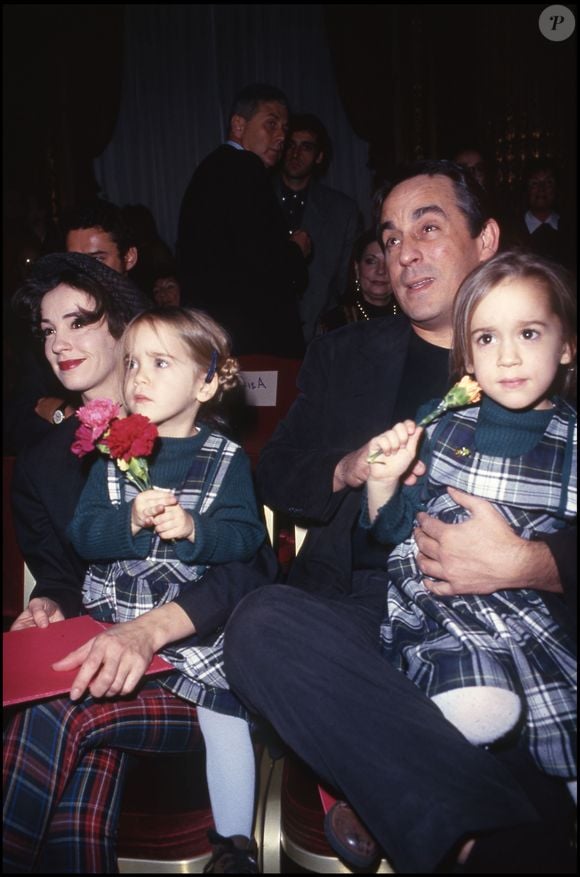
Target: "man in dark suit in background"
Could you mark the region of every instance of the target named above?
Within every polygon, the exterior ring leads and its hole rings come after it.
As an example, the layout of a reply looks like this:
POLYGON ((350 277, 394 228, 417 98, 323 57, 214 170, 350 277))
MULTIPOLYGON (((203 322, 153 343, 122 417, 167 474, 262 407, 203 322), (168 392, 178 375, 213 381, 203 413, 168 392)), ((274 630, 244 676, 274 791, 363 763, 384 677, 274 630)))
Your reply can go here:
POLYGON ((304 350, 297 302, 307 282, 306 259, 310 252, 310 239, 304 231, 298 230, 289 235, 282 211, 277 203, 267 171, 280 160, 286 133, 288 116, 287 99, 280 90, 268 85, 257 84, 246 87, 238 94, 230 115, 228 140, 207 157, 194 172, 181 206, 177 244, 177 260, 184 303, 205 309, 231 333, 235 354, 264 353, 300 358, 304 350))
POLYGON ((319 179, 329 165, 331 148, 329 136, 322 122, 313 114, 298 114, 290 117, 287 140, 280 173, 275 182, 276 193, 286 216, 289 230, 293 233, 299 228, 305 228, 312 240, 312 251, 308 264, 308 285, 300 301, 300 312, 306 344, 314 337, 317 322, 322 312, 336 305, 346 289, 348 269, 354 241, 362 229, 361 215, 355 201, 342 193, 322 184, 319 179))

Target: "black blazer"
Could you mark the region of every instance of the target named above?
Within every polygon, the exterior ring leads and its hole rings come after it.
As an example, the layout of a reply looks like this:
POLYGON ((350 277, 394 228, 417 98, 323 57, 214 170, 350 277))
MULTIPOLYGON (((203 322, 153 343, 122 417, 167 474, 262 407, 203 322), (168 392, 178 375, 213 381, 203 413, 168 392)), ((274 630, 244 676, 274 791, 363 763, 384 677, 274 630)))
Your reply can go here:
POLYGON ((306 541, 291 569, 289 582, 318 593, 350 592, 352 577, 351 532, 360 510, 361 490, 347 489, 332 493, 333 474, 337 463, 346 454, 360 447, 373 436, 391 425, 411 333, 408 320, 390 316, 366 322, 355 323, 313 340, 309 346, 298 380, 300 395, 261 454, 257 470, 257 483, 261 497, 265 503, 295 518, 306 519, 309 530, 306 541))
POLYGON ((226 145, 221 146, 208 156, 195 171, 183 198, 180 214, 176 252, 184 302, 206 310, 231 333, 235 354, 262 353, 300 358, 304 350, 298 307, 299 297, 307 283, 306 263, 298 246, 290 241, 282 211, 276 199, 270 178, 261 160, 252 152, 226 145))

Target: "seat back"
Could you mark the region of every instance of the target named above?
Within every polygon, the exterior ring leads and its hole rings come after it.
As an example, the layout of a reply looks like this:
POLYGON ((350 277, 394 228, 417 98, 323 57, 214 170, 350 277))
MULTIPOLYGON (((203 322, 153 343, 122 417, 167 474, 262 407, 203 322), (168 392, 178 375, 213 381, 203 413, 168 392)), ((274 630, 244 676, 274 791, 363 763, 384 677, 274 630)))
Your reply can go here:
POLYGON ((22 611, 24 607, 25 589, 25 563, 17 543, 13 520, 11 498, 11 487, 15 456, 3 456, 3 481, 2 485, 3 501, 3 555, 2 559, 3 575, 3 629, 7 630, 15 619, 22 611))
POLYGON ((302 363, 301 360, 288 359, 267 355, 257 354, 238 356, 242 371, 243 391, 242 403, 233 416, 233 424, 234 430, 255 468, 260 451, 271 436, 279 422, 285 415, 298 394, 296 383, 298 373, 302 363))

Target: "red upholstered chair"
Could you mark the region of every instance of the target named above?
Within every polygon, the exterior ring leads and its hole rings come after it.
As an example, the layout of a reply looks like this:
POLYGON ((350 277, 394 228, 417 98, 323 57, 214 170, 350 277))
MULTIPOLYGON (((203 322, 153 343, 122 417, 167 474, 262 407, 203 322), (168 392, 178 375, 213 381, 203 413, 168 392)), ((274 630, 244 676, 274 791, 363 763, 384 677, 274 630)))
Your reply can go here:
POLYGON ((13 456, 3 456, 3 480, 2 484, 3 502, 3 553, 2 562, 3 570, 2 585, 3 607, 3 631, 8 630, 12 623, 24 608, 26 574, 24 560, 17 545, 13 522, 10 495, 12 476, 15 460, 13 456))
POLYGON ((298 393, 296 382, 297 375, 302 363, 301 360, 288 359, 262 354, 238 356, 244 381, 246 409, 244 417, 239 429, 241 442, 252 463, 255 468, 260 451, 272 434, 281 418, 285 415, 298 393))
POLYGON ((210 856, 210 847, 207 835, 208 828, 214 827, 205 776, 205 759, 203 751, 195 751, 184 755, 148 757, 142 756, 131 757, 126 787, 124 792, 117 844, 119 869, 121 873, 201 873, 210 856))
MULTIPOLYGON (((319 789, 319 779, 306 765, 292 754, 275 760, 264 757, 262 764, 262 778, 261 782, 263 802, 257 829, 260 833, 258 840, 263 852, 263 873, 273 873, 292 872, 292 866, 287 867, 284 857, 300 867, 316 873, 354 873, 337 856, 327 842, 324 832, 324 812, 319 789)), ((396 873, 386 859, 382 859, 375 873, 396 873)))

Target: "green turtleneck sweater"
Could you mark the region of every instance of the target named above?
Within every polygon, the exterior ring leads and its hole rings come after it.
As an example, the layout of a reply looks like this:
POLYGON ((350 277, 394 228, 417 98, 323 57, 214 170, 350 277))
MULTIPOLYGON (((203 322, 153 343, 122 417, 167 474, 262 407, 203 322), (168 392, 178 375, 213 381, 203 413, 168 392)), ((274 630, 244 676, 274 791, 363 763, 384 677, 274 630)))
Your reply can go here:
MULTIPOLYGON (((542 410, 516 411, 508 409, 485 397, 481 403, 475 434, 475 448, 480 453, 504 458, 520 456, 532 450, 543 436, 553 415, 553 408, 542 410)), ((395 545, 407 539, 411 533, 422 492, 421 480, 416 486, 402 488, 380 509, 374 524, 370 522, 365 491, 359 525, 364 529, 372 528, 376 539, 384 545, 395 545)), ((419 408, 416 418, 417 422, 436 407, 438 399, 419 408)), ((423 444, 420 456, 428 468, 431 452, 428 438, 423 444)))
MULTIPOLYGON (((195 526, 195 542, 180 538, 173 542, 177 559, 188 564, 217 564, 252 559, 265 538, 265 531, 258 514, 249 461, 240 448, 235 454, 217 496, 207 511, 201 514, 197 511, 191 512, 195 526)), ((101 456, 92 467, 72 521, 66 531, 78 553, 87 560, 95 562, 147 558, 154 535, 153 530, 143 529, 133 537, 131 533, 131 502, 122 502, 118 507, 111 504, 107 486, 107 458, 101 456)), ((157 487, 173 489, 183 484, 194 457, 203 444, 209 432, 203 425, 195 436, 184 438, 162 438, 149 466, 152 483, 157 487)))

